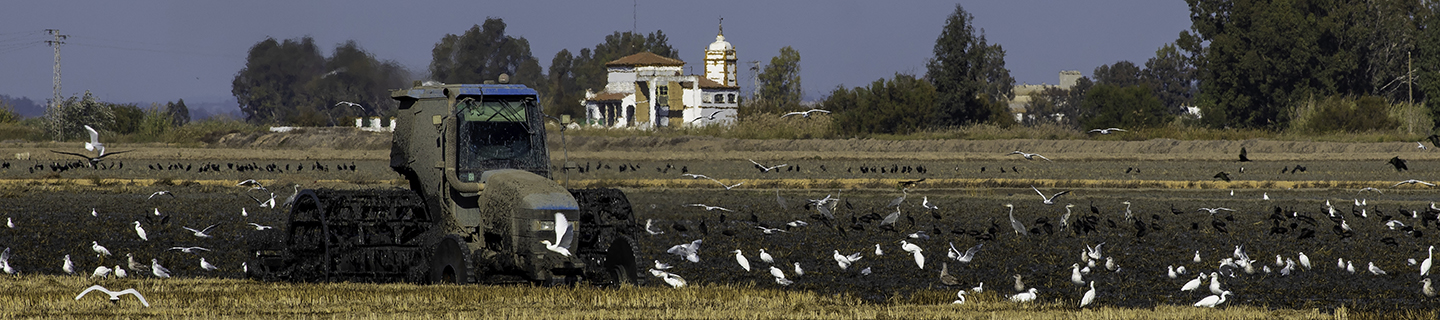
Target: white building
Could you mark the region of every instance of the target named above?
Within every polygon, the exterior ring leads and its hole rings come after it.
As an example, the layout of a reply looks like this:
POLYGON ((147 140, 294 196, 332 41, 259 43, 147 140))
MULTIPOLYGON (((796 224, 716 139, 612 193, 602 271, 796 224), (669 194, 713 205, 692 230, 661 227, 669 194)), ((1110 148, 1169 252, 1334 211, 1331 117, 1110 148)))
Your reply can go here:
POLYGON ((660 56, 649 52, 643 52, 621 58, 606 64, 608 74, 606 88, 598 93, 587 90, 585 103, 587 120, 593 125, 616 128, 631 127, 646 129, 687 126, 732 125, 736 121, 739 90, 736 77, 736 58, 734 48, 724 39, 723 32, 707 47, 705 61, 705 76, 693 75, 682 75, 685 62, 660 56))

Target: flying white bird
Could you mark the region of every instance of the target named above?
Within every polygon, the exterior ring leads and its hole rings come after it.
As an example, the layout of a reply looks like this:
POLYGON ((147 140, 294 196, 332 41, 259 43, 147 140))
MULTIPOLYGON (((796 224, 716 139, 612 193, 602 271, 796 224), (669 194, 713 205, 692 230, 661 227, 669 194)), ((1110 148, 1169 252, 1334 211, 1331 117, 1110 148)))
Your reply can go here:
POLYGON ((760 260, 768 264, 769 263, 774 263, 774 261, 773 257, 762 248, 763 249, 759 249, 760 253, 759 254, 760 260))
POLYGON ((1009 297, 1010 300, 1014 302, 1021 303, 1029 302, 1033 301, 1037 298, 1038 294, 1038 290, 1035 288, 1031 288, 1026 292, 1018 293, 1009 297))
POLYGON ((334 105, 335 106, 343 106, 341 105, 347 106, 361 108, 359 109, 364 110, 364 107, 360 104, 347 101, 341 101, 334 105))
POLYGON ((955 259, 960 262, 964 263, 968 263, 972 261, 976 254, 983 245, 982 243, 968 249, 968 250, 955 259))
POLYGON ((98 241, 92 241, 92 251, 96 252, 98 256, 110 256, 111 252, 106 248, 98 244, 98 241))
POLYGON ((272 226, 268 226, 255 223, 251 222, 253 223, 247 223, 250 225, 254 227, 256 231, 262 231, 271 229, 275 228, 272 226))
POLYGON ((209 271, 213 271, 218 269, 219 268, 210 263, 206 261, 204 257, 201 257, 200 261, 200 265, 202 269, 209 271))
POLYGON ((647 221, 645 227, 645 231, 651 235, 657 235, 665 233, 662 231, 655 231, 652 227, 652 223, 653 225, 652 219, 647 219, 647 221))
POLYGON ((1423 143, 1419 142, 1417 142, 1417 149, 1425 150, 1427 149, 1425 145, 1423 143))
POLYGON ((109 300, 113 303, 118 303, 120 297, 127 294, 135 296, 145 307, 150 307, 150 306, 144 297, 135 289, 131 288, 119 291, 112 291, 99 285, 94 285, 89 287, 76 296, 75 300, 79 300, 88 293, 92 291, 98 290, 109 295, 109 300))
POLYGON ((247 179, 236 184, 235 186, 240 187, 248 187, 252 190, 269 190, 260 183, 254 179, 247 179))
POLYGON ((1397 187, 1404 184, 1421 184, 1432 187, 1436 185, 1435 184, 1426 182, 1424 181, 1413 179, 1409 179, 1407 180, 1401 181, 1393 185, 1392 188, 1397 187))
POLYGON ((560 254, 567 257, 571 255, 569 248, 573 238, 573 234, 566 216, 562 213, 556 211, 555 216, 554 230, 556 239, 553 243, 548 240, 541 240, 541 243, 545 245, 546 249, 560 254))
POLYGON ((207 233, 219 224, 214 224, 199 230, 191 228, 182 226, 182 228, 192 232, 193 236, 204 238, 209 238, 212 236, 207 233))
POLYGON ((157 191, 151 194, 147 199, 152 199, 156 197, 156 196, 160 196, 163 195, 171 197, 172 199, 176 197, 175 196, 174 194, 170 192, 165 190, 160 190, 162 191, 157 191))
POLYGON ((789 112, 779 117, 782 118, 789 116, 796 115, 800 115, 806 118, 810 117, 811 113, 819 112, 828 114, 832 112, 826 110, 818 109, 812 109, 805 111, 789 112))
POLYGON ((751 271, 750 265, 747 259, 743 256, 742 251, 737 249, 732 252, 735 253, 735 258, 738 264, 746 271, 751 271))
POLYGON ((1103 135, 1107 135, 1111 133, 1114 131, 1122 132, 1126 132, 1127 130, 1111 127, 1113 128, 1099 129, 1092 129, 1087 132, 1090 133, 1099 133, 1103 135))
POLYGON ((195 246, 190 247, 172 247, 166 250, 176 250, 180 251, 184 253, 189 253, 194 254, 199 252, 197 251, 212 251, 206 248, 195 246))
POLYGON ((1051 205, 1055 204, 1054 199, 1069 192, 1069 190, 1059 192, 1047 197, 1045 194, 1032 185, 1032 189, 1038 194, 1042 197, 1043 203, 1047 205, 1051 205))
POLYGON ((755 161, 747 158, 757 169, 759 169, 763 172, 769 172, 775 169, 788 166, 788 164, 781 164, 773 166, 766 166, 762 165, 755 161))
POLYGON ((262 208, 272 208, 272 209, 276 208, 276 200, 275 195, 272 191, 268 199, 262 200, 253 196, 247 194, 253 201, 257 202, 257 205, 262 208))
POLYGON ((662 278, 665 283, 673 288, 678 288, 686 286, 686 281, 678 275, 671 273, 652 269, 652 274, 658 277, 662 278))
POLYGON ((1198 302, 1193 306, 1200 307, 1204 307, 1213 308, 1217 305, 1226 301, 1226 296, 1233 294, 1229 291, 1224 291, 1218 295, 1214 295, 1208 296, 1198 302))
POLYGON ((662 270, 666 270, 672 268, 672 266, 668 264, 660 262, 661 261, 655 260, 654 261, 654 269, 662 270))
POLYGON ((727 211, 732 211, 733 213, 733 210, 728 209, 718 206, 713 206, 697 203, 693 204, 689 204, 685 206, 694 207, 703 207, 705 210, 710 211, 716 210, 727 211))
POLYGON ((1033 160, 1033 157, 1038 157, 1047 161, 1053 161, 1037 153, 1027 153, 1016 150, 1009 154, 1011 155, 1018 154, 1028 160, 1033 160))
POLYGON ((85 147, 87 151, 98 151, 99 155, 105 155, 105 148, 103 144, 99 141, 98 131, 88 125, 84 125, 84 127, 87 131, 90 138, 90 142, 85 142, 85 147))
POLYGON ((1094 287, 1094 282, 1090 280, 1089 284, 1091 289, 1084 293, 1080 303, 1080 307, 1084 307, 1089 304, 1093 303, 1096 295, 1096 291, 1094 287))
POLYGON ((158 263, 158 259, 152 259, 151 271, 154 276, 161 278, 170 278, 169 270, 165 268, 158 263))
POLYGON ((703 239, 698 239, 686 244, 681 244, 673 246, 667 250, 667 253, 678 255, 693 263, 699 262, 698 251, 703 239))

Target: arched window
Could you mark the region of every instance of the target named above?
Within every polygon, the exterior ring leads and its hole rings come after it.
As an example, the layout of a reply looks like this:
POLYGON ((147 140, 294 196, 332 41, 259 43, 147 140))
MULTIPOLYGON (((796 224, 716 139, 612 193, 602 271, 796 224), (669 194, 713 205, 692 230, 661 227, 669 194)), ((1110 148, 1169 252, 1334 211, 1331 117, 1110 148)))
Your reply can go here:
POLYGON ((736 95, 732 93, 728 95, 728 102, 731 103, 736 103, 736 95))
POLYGON ((724 101, 724 95, 722 94, 715 94, 714 98, 714 102, 717 103, 723 103, 724 101))
POLYGON ((637 122, 634 118, 635 109, 634 105, 630 105, 626 107, 626 112, 625 116, 626 122, 626 126, 632 126, 637 122))

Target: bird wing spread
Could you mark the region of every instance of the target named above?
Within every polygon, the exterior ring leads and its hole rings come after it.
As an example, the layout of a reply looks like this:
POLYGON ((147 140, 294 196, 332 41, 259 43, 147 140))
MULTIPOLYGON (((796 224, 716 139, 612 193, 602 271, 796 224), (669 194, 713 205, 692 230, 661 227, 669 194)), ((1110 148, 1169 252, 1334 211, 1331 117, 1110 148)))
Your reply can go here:
POLYGON ((124 290, 117 293, 118 295, 129 294, 133 295, 141 301, 144 306, 149 307, 148 301, 136 290, 132 288, 124 290))
POLYGON ((99 285, 91 285, 93 286, 87 288, 80 293, 80 294, 75 297, 75 300, 78 300, 88 293, 95 290, 100 290, 108 293, 112 292, 107 289, 99 285))

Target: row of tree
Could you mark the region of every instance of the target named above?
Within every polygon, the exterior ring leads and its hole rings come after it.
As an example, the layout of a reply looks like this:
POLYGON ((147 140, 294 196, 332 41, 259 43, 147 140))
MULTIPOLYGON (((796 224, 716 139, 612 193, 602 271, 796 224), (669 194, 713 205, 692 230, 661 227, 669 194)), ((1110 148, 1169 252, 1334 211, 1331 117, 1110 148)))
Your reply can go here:
POLYGON ((157 137, 173 128, 185 125, 190 119, 189 111, 183 99, 162 105, 153 103, 149 108, 142 108, 135 104, 118 104, 99 101, 87 90, 83 95, 69 97, 62 101, 56 107, 48 108, 41 124, 46 135, 58 141, 74 139, 88 139, 84 126, 88 125, 97 130, 125 134, 140 134, 147 137, 157 137))

